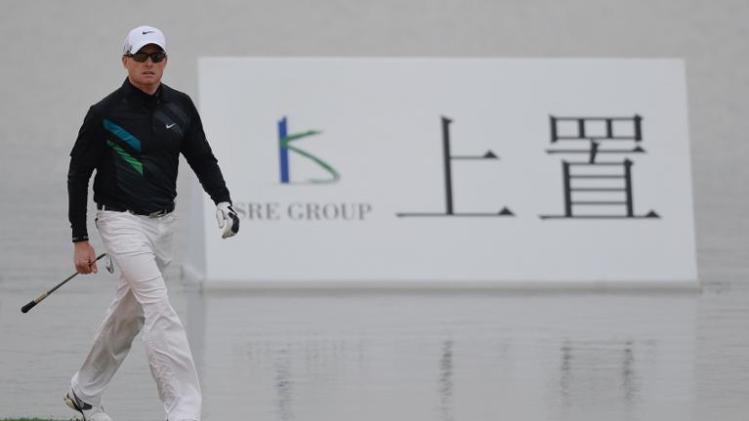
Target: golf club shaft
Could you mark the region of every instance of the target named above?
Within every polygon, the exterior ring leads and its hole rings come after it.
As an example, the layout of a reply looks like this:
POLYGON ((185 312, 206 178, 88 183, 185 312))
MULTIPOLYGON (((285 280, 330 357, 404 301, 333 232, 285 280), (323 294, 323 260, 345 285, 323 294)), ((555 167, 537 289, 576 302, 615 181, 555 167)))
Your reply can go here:
MULTIPOLYGON (((52 288, 44 292, 38 297, 25 305, 21 309, 22 313, 26 313, 40 302, 59 288, 79 274, 79 271, 71 275, 62 281, 52 288)), ((102 253, 97 257, 95 261, 97 261, 104 257, 107 253, 102 253)))

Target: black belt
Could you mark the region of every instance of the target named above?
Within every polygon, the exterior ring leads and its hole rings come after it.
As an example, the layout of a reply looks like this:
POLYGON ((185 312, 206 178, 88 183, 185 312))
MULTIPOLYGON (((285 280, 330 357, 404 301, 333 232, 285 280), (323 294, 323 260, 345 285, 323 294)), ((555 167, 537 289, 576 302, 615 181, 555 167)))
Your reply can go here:
POLYGON ((146 216, 153 217, 158 217, 166 215, 170 213, 175 209, 173 203, 168 209, 162 209, 151 212, 146 212, 134 210, 112 205, 101 204, 97 203, 97 209, 100 210, 112 211, 121 212, 127 212, 136 215, 146 216))

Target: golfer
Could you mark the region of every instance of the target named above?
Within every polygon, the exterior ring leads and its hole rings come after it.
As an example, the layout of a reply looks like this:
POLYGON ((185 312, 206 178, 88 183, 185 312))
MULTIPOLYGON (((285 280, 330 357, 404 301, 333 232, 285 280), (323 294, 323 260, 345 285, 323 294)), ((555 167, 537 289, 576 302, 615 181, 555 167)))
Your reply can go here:
POLYGON ((168 61, 165 36, 159 29, 142 25, 130 31, 125 39, 122 60, 127 76, 122 86, 89 109, 72 150, 68 177, 69 211, 74 247, 74 261, 77 272, 97 273, 95 252, 88 240, 86 217, 88 182, 95 169, 94 198, 97 207, 96 224, 105 249, 121 272, 115 296, 96 334, 92 348, 71 381, 71 389, 65 396, 66 405, 81 413, 85 421, 110 421, 102 405, 102 393, 127 355, 134 337, 141 331, 151 372, 169 421, 199 421, 201 417, 201 390, 184 328, 169 300, 163 274, 170 261, 175 219, 173 212, 180 152, 184 156, 217 207, 217 220, 224 239, 238 233, 239 221, 231 205, 230 195, 217 162, 206 139, 199 114, 189 96, 160 83, 168 61))

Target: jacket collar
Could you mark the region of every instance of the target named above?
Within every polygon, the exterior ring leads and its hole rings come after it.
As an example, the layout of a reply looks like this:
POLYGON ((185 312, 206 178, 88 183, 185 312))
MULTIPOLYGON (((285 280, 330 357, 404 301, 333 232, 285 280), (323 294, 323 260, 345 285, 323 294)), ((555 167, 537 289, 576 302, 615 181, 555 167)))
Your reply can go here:
POLYGON ((168 88, 162 82, 156 92, 152 95, 147 94, 133 85, 126 77, 122 85, 122 90, 126 98, 130 101, 143 105, 153 106, 164 101, 169 101, 170 97, 168 93, 168 88))

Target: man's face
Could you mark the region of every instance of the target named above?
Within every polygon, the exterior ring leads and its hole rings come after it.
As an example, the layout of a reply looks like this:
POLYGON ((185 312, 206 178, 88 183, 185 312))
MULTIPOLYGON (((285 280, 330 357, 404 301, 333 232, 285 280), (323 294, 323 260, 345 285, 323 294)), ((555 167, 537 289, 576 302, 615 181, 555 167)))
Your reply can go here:
MULTIPOLYGON (((128 56, 122 56, 123 65, 126 69, 131 83, 137 87, 147 91, 153 90, 159 86, 167 61, 167 57, 155 64, 150 56, 143 62, 136 61, 134 57, 128 56)), ((143 53, 150 54, 162 51, 160 47, 152 44, 148 44, 139 50, 138 53, 143 53)))

